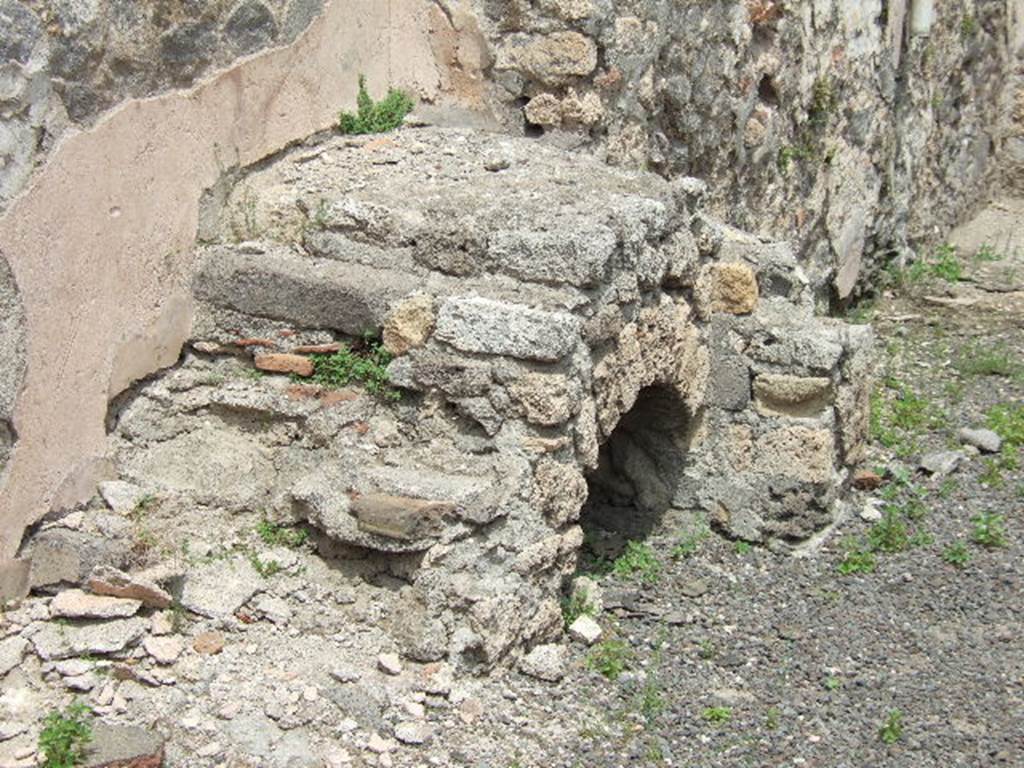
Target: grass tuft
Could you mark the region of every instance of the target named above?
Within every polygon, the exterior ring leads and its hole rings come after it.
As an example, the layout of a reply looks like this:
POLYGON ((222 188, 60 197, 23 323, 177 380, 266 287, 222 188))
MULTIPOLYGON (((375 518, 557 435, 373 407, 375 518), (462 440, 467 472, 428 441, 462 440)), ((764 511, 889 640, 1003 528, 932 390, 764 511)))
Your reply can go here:
POLYGON ((355 135, 362 135, 388 132, 400 126, 406 116, 413 108, 414 102, 405 92, 391 88, 381 101, 375 102, 368 93, 366 86, 366 78, 360 74, 356 113, 342 112, 339 118, 339 130, 342 134, 355 135))

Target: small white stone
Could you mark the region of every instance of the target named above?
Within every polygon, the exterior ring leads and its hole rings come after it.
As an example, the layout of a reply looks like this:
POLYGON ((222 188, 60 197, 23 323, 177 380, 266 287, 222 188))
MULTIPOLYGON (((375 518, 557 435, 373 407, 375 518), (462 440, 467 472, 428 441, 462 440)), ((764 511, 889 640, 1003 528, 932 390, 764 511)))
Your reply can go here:
POLYGON ((572 624, 568 630, 570 637, 587 645, 592 645, 600 639, 602 635, 602 628, 590 615, 580 615, 572 624))
POLYGON ((158 664, 167 665, 175 663, 178 659, 183 650, 183 642, 177 637, 169 636, 171 637, 149 637, 144 641, 143 646, 145 650, 158 664))
POLYGON ((395 745, 392 741, 383 738, 378 733, 374 732, 371 735, 367 743, 367 749, 377 754, 384 754, 394 749, 395 745))
POLYGON ((869 499, 860 513, 860 518, 867 522, 876 522, 881 520, 883 516, 882 512, 878 505, 878 501, 874 499, 869 499))
POLYGON ((319 692, 317 686, 306 686, 302 692, 302 698, 308 702, 316 702, 319 698, 319 692))
POLYGON ((167 635, 173 633, 173 619, 171 614, 165 610, 154 614, 151 618, 151 633, 158 636, 167 635))
POLYGON ((100 494, 111 510, 120 514, 127 514, 134 511, 144 497, 144 493, 139 487, 124 481, 106 481, 99 483, 98 487, 100 494))
POLYGON ((378 656, 378 667, 388 675, 396 676, 401 674, 403 667, 398 654, 394 653, 383 653, 378 656))
POLYGON ((421 719, 425 717, 425 708, 423 704, 415 701, 405 701, 403 707, 408 714, 414 718, 421 719))
POLYGON ((536 646, 527 655, 520 659, 519 666, 520 671, 529 676, 549 682, 556 682, 564 677, 566 665, 566 651, 563 646, 554 644, 536 646))
POLYGON ((211 742, 198 750, 197 753, 200 757, 212 757, 220 753, 223 748, 218 742, 211 742))
POLYGON ((330 674, 335 680, 344 683, 354 682, 359 680, 361 676, 359 672, 353 668, 348 666, 340 665, 331 669, 330 674))
POLYGON ((415 722, 404 722, 397 725, 394 732, 397 740, 403 743, 413 745, 421 745, 429 741, 431 734, 430 728, 425 723, 415 722))
POLYGON ((339 735, 349 734, 358 729, 358 722, 351 718, 345 718, 338 723, 336 730, 339 735))
POLYGON ((241 710, 241 702, 237 701, 232 701, 221 707, 217 714, 218 717, 225 720, 230 720, 237 716, 241 710))

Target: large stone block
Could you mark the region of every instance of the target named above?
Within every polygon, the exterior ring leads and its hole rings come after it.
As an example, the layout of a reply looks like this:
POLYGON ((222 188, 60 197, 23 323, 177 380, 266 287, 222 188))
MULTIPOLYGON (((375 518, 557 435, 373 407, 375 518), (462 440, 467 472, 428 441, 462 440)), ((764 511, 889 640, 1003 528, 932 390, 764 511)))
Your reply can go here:
POLYGON ((832 383, 830 379, 822 377, 801 377, 783 374, 761 374, 754 381, 754 392, 758 410, 765 415, 781 415, 795 417, 814 417, 821 414, 831 403, 832 395, 832 383))
POLYGON ((580 335, 580 320, 566 313, 537 310, 523 305, 500 302, 478 297, 458 297, 446 300, 440 310, 435 334, 437 338, 464 352, 503 355, 523 359, 553 362, 563 358, 575 347, 580 335))
POLYGON ((539 231, 527 230, 501 230, 488 237, 488 254, 498 269, 525 281, 578 286, 593 286, 604 278, 607 266, 617 247, 615 232, 602 225, 596 225, 589 219, 575 217, 566 219, 554 230, 539 231))
POLYGON ((592 72, 597 66, 597 47, 594 41, 578 32, 565 31, 542 35, 513 35, 498 49, 495 65, 497 69, 512 69, 544 82, 559 83, 570 77, 584 76, 592 72))
POLYGON ((436 537, 442 530, 444 518, 454 513, 454 505, 449 502, 442 502, 383 494, 355 495, 350 504, 351 513, 356 517, 360 531, 402 541, 413 541, 436 537))
POLYGON ((306 258, 284 249, 274 248, 262 253, 252 253, 241 248, 218 247, 210 250, 195 283, 196 296, 214 305, 252 315, 292 322, 305 327, 334 329, 353 336, 381 328, 392 304, 419 288, 419 281, 411 274, 362 266, 357 269, 339 262, 306 258))

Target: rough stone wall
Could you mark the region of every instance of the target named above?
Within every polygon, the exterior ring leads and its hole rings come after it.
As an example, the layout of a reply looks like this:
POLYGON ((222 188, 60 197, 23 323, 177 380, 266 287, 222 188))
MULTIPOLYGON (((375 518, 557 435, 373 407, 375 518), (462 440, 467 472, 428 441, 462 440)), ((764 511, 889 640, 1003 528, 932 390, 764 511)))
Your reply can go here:
POLYGON ((191 319, 185 285, 194 267, 187 255, 198 224, 198 197, 226 169, 256 160, 329 125, 338 109, 353 103, 355 76, 364 71, 376 91, 395 83, 425 99, 494 111, 511 129, 590 149, 614 163, 647 165, 669 177, 700 175, 710 182, 709 208, 722 219, 761 234, 794 240, 816 297, 854 291, 864 253, 878 255, 933 236, 972 204, 989 169, 990 127, 1002 116, 996 143, 1005 159, 1020 156, 1016 102, 1006 97, 995 107, 1010 55, 1019 53, 1021 0, 936 3, 936 22, 911 34, 909 0, 678 3, 665 0, 334 0, 326 3, 307 34, 294 37, 319 8, 313 0, 239 0, 233 3, 0 0, 0 210, 0 255, 9 263, 25 314, 26 343, 11 369, 28 373, 12 419, 20 439, 0 496, 0 553, 12 553, 24 522, 88 493, 104 468, 99 455, 106 400, 130 382, 174 358, 191 319), (192 90, 134 100, 193 84, 192 90), (220 67, 231 67, 204 84, 200 79, 220 67))
MULTIPOLYGON (((0 500, 0 553, 7 557, 16 549, 25 524, 93 493, 97 479, 103 476, 104 422, 108 401, 132 381, 176 360, 191 325, 191 250, 199 224, 199 199, 230 167, 252 163, 334 124, 340 107, 354 104, 358 74, 365 73, 377 91, 391 80, 435 101, 457 91, 464 102, 472 102, 472 77, 451 51, 468 56, 477 49, 473 31, 456 31, 431 2, 381 3, 376 0, 335 0, 292 45, 250 57, 189 89, 120 105, 83 130, 66 130, 46 161, 0 217, 0 257, 9 265, 24 313, 25 354, 4 362, 7 369, 26 371, 12 417, 18 440, 4 474, 0 500)), ((34 133, 26 151, 36 152, 34 133)))
POLYGON ((736 231, 703 214, 704 184, 609 168, 599 161, 517 139, 464 130, 411 129, 383 138, 335 139, 247 170, 208 215, 211 225, 194 285, 198 312, 182 363, 120 396, 111 408, 109 458, 120 479, 159 501, 171 529, 193 516, 265 515, 288 523, 306 521, 325 535, 345 562, 371 560, 406 589, 406 626, 394 628, 405 654, 424 662, 447 657, 465 668, 488 668, 514 649, 550 640, 560 633, 559 593, 584 541, 581 521, 625 530, 647 518, 649 534, 687 514, 701 513, 731 537, 778 544, 805 538, 832 522, 835 499, 864 444, 871 331, 816 318, 808 282, 788 246, 736 231), (387 370, 397 401, 350 387, 332 388, 308 381, 315 367, 308 355, 336 350, 366 332, 380 333, 394 356, 387 370), (587 504, 588 478, 604 486, 587 504))
POLYGON ((71 127, 89 125, 105 110, 130 98, 146 97, 172 88, 187 86, 212 69, 272 45, 291 42, 322 9, 323 0, 219 0, 199 2, 195 0, 163 0, 143 3, 124 0, 45 2, 38 0, 4 0, 0 5, 0 105, 4 117, 0 126, 0 206, 23 186, 38 159, 71 127))
POLYGON ((878 265, 883 258, 917 244, 929 244, 964 216, 984 193, 1007 74, 1017 65, 1019 46, 1008 45, 1009 17, 1020 13, 1021 2, 1001 0, 935 3, 933 23, 912 30, 908 0, 853 2, 830 0, 718 0, 684 3, 661 0, 510 0, 480 3, 494 53, 495 98, 506 107, 509 126, 525 120, 527 131, 571 131, 613 163, 653 168, 669 176, 692 175, 709 181, 711 210, 735 226, 793 242, 819 293, 843 299, 855 290, 865 254, 878 265))

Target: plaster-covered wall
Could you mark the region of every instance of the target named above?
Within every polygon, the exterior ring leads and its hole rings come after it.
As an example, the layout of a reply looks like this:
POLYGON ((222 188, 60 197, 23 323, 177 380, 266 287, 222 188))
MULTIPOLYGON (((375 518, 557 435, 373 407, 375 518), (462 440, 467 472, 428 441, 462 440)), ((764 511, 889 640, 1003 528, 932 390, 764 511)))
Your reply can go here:
POLYGON ((434 100, 457 87, 465 102, 473 99, 465 71, 452 78, 451 57, 463 49, 469 57, 475 45, 472 30, 459 35, 433 3, 425 1, 335 0, 301 37, 288 46, 249 58, 193 88, 124 104, 82 132, 68 132, 23 194, 11 203, 0 222, 0 253, 10 267, 25 314, 27 369, 12 417, 19 439, 4 471, 0 507, 0 557, 14 553, 25 525, 51 509, 91 495, 104 471, 105 416, 109 399, 135 378, 175 361, 192 322, 187 289, 192 270, 191 246, 196 235, 200 194, 231 166, 248 164, 336 122, 338 108, 354 103, 357 74, 365 73, 378 90, 393 82, 434 100))

